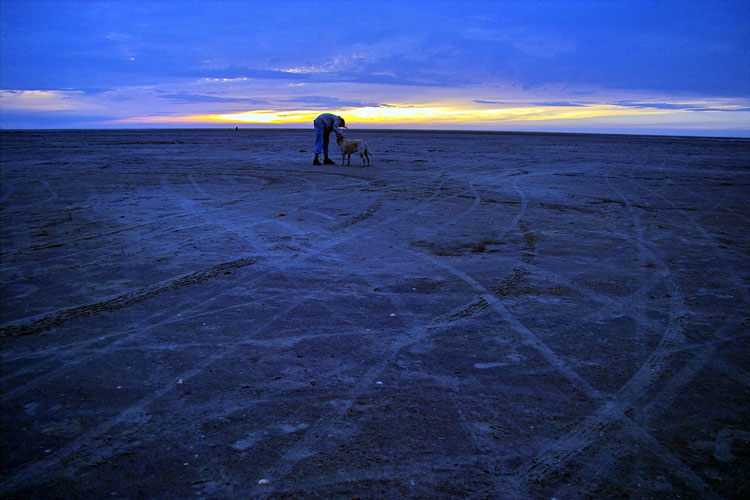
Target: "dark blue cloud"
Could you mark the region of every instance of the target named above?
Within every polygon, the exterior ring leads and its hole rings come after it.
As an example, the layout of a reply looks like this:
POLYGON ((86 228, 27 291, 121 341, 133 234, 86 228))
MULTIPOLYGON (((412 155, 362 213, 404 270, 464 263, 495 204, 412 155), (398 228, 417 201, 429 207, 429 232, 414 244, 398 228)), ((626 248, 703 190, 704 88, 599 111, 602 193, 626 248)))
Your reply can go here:
POLYGON ((270 101, 263 99, 228 97, 209 95, 195 94, 187 92, 171 93, 161 91, 157 93, 161 98, 182 103, 236 103, 251 104, 255 105, 260 104, 268 104, 270 101))
POLYGON ((546 102, 535 102, 530 104, 537 106, 563 107, 583 107, 586 105, 584 104, 577 103, 565 101, 550 101, 546 102))
POLYGON ((31 128, 35 129, 80 128, 95 128, 112 117, 99 114, 82 113, 71 111, 36 112, 4 110, 0 116, 0 127, 7 129, 24 129, 31 128))
POLYGON ((498 101, 474 99, 473 102, 480 104, 498 105, 502 106, 511 107, 523 106, 527 105, 538 106, 561 107, 583 107, 587 106, 584 104, 566 101, 556 101, 536 102, 524 103, 504 101, 498 101))
POLYGON ((203 69, 187 70, 183 72, 186 76, 214 79, 267 79, 280 80, 303 81, 310 81, 314 79, 314 75, 307 73, 245 67, 234 65, 224 67, 208 68, 203 69))
POLYGON ((626 107, 668 110, 696 111, 700 112, 711 111, 736 112, 745 112, 750 111, 750 107, 720 107, 697 104, 681 103, 638 102, 633 101, 618 101, 613 104, 626 107))
POLYGON ((361 107, 390 107, 385 104, 348 100, 343 100, 335 97, 317 96, 300 96, 289 99, 281 100, 280 102, 296 104, 315 109, 316 108, 328 109, 352 107, 356 108, 361 107))
POLYGON ((539 88, 551 84, 565 84, 571 86, 595 85, 613 89, 645 89, 657 91, 687 91, 715 95, 750 95, 750 12, 747 2, 582 2, 571 5, 563 1, 516 3, 509 7, 505 2, 492 4, 496 12, 488 12, 485 20, 460 31, 455 66, 460 65, 482 80, 507 79, 518 82, 526 88, 539 88))
POLYGON ((299 70, 292 68, 286 70, 274 69, 264 69, 232 65, 227 67, 202 69, 183 72, 186 76, 215 79, 283 80, 281 81, 324 83, 336 82, 367 83, 390 85, 419 86, 454 86, 458 83, 453 79, 446 79, 437 74, 428 72, 415 68, 409 71, 399 69, 390 71, 390 73, 383 73, 384 67, 370 68, 355 67, 339 69, 332 68, 320 69, 315 68, 299 70))
POLYGON ((235 2, 155 1, 83 2, 26 0, 15 2, 3 1, 0 80, 4 88, 33 89, 88 88, 160 83, 197 76, 322 82, 339 81, 393 85, 448 86, 513 81, 529 89, 552 83, 666 91, 687 91, 726 95, 750 95, 750 9, 746 1, 706 1, 672 0, 656 2, 570 2, 558 1, 472 2, 470 7, 459 1, 344 3, 333 0, 322 2, 235 2), (290 67, 327 68, 306 73, 283 71, 290 67), (310 23, 331 12, 332 25, 310 23))

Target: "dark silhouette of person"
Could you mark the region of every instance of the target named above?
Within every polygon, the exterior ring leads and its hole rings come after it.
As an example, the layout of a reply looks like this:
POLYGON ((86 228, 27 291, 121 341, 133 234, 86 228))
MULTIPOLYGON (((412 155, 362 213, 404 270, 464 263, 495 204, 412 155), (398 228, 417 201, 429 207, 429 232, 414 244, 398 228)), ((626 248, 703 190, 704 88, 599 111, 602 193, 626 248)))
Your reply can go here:
POLYGON ((319 158, 320 153, 324 153, 324 160, 323 164, 335 165, 335 162, 329 159, 328 153, 329 137, 331 132, 335 132, 337 136, 341 135, 340 128, 347 128, 343 117, 329 113, 325 113, 320 115, 313 121, 316 134, 313 165, 321 165, 319 158))

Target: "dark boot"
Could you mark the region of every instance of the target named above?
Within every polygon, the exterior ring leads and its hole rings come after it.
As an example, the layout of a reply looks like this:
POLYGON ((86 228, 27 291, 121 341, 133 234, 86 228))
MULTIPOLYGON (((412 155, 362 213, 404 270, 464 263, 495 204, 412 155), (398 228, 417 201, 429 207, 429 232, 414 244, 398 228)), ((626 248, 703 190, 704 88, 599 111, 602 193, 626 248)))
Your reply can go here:
POLYGON ((335 165, 335 162, 330 159, 331 158, 326 157, 324 160, 324 164, 329 165, 335 165))
POLYGON ((313 161, 313 165, 317 165, 318 166, 322 165, 318 158, 316 156, 313 161))

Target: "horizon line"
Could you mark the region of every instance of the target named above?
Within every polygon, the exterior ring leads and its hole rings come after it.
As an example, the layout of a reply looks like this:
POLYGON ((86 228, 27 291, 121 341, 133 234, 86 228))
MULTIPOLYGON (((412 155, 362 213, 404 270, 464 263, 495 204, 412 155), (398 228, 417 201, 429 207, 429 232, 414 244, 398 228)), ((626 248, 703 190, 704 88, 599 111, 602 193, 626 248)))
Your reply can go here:
MULTIPOLYGON (((465 129, 391 128, 361 128, 357 127, 355 132, 407 133, 474 134, 500 135, 504 134, 511 135, 586 135, 619 136, 660 137, 703 139, 713 139, 750 140, 750 130, 747 136, 717 135, 693 135, 681 133, 635 132, 553 131, 499 130, 465 129)), ((225 127, 218 126, 204 127, 88 127, 84 128, 74 127, 60 127, 26 128, 22 127, 8 128, 0 128, 0 132, 38 132, 51 131, 55 132, 98 131, 215 131, 235 132, 244 131, 272 131, 276 132, 297 131, 313 131, 313 127, 296 127, 290 126, 268 127, 242 127, 237 125, 225 127)))

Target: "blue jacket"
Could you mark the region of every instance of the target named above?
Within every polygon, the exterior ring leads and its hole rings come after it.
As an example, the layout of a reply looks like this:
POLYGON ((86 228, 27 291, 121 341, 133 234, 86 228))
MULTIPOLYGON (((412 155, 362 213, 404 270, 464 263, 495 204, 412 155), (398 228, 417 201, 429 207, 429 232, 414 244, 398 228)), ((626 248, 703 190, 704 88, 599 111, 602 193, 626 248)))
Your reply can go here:
POLYGON ((339 128, 340 126, 340 117, 331 113, 325 113, 318 116, 314 121, 314 126, 322 129, 325 134, 330 134, 331 131, 334 131, 337 135, 341 133, 339 128))

